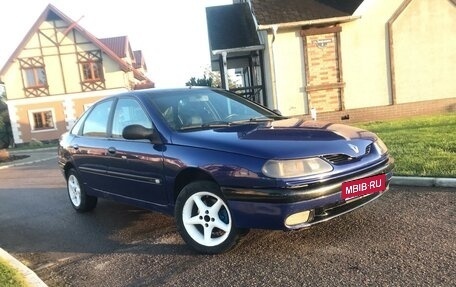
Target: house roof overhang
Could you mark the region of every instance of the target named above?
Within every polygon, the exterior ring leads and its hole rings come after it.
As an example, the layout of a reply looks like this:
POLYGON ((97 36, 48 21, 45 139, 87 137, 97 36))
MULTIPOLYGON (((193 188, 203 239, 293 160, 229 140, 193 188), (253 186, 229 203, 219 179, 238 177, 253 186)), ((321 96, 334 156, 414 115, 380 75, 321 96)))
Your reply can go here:
POLYGON ((258 25, 258 30, 280 29, 291 28, 303 27, 308 26, 325 25, 329 25, 350 22, 361 18, 361 16, 343 16, 341 17, 333 17, 331 18, 317 19, 300 21, 284 23, 258 25))
POLYGON ((225 52, 225 53, 229 54, 236 53, 249 53, 253 51, 263 50, 264 49, 264 45, 256 45, 254 46, 242 47, 234 48, 222 49, 216 50, 212 50, 212 55, 219 55, 225 52))

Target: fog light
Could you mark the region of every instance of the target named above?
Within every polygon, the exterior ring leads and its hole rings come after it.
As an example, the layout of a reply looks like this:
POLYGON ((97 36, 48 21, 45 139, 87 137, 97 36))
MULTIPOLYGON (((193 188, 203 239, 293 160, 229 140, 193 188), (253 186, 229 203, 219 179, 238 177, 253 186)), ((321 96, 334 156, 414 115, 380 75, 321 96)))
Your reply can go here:
POLYGON ((311 216, 311 211, 309 210, 310 211, 305 211, 297 213, 291 215, 286 218, 285 223, 288 226, 292 226, 301 224, 307 222, 311 216))

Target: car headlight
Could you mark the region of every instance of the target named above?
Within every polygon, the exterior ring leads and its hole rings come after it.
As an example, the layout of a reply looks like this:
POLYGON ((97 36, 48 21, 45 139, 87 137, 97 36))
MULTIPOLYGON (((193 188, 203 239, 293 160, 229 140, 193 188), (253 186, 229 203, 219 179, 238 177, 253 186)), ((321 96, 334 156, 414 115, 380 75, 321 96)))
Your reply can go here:
POLYGON ((387 147, 384 143, 379 137, 375 142, 374 145, 378 152, 378 153, 382 155, 388 152, 388 148, 387 147))
POLYGON ((274 178, 289 178, 306 176, 318 174, 328 172, 333 170, 333 168, 330 164, 323 160, 319 158, 306 158, 308 159, 285 160, 270 160, 265 163, 261 171, 267 176, 274 178))

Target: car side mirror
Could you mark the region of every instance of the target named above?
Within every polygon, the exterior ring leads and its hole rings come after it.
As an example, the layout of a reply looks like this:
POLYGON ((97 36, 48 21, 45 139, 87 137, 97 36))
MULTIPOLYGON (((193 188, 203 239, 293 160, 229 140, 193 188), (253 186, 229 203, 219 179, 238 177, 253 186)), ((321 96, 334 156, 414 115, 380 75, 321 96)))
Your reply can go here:
POLYGON ((154 133, 154 129, 150 129, 143 126, 141 125, 135 124, 133 125, 129 125, 124 128, 122 134, 123 138, 131 140, 138 140, 145 139, 149 140, 154 143, 156 143, 161 142, 159 138, 157 133, 154 133))

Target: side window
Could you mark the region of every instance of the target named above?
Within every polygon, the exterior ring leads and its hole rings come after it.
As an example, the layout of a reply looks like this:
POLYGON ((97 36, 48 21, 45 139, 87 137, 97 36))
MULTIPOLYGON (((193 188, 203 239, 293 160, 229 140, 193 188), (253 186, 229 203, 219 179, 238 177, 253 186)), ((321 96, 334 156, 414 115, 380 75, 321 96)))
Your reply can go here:
POLYGON ((122 131, 126 126, 135 124, 143 126, 147 128, 152 128, 152 123, 147 116, 147 115, 139 103, 135 99, 127 98, 121 98, 117 103, 114 114, 112 128, 112 138, 122 138, 122 131))
POLYGON ((74 135, 78 135, 82 134, 82 130, 83 124, 89 112, 84 112, 81 116, 75 123, 71 129, 70 133, 74 135))
POLYGON ((98 104, 92 109, 90 113, 87 117, 84 123, 82 134, 83 136, 102 137, 107 137, 108 122, 113 100, 102 102, 98 104))

